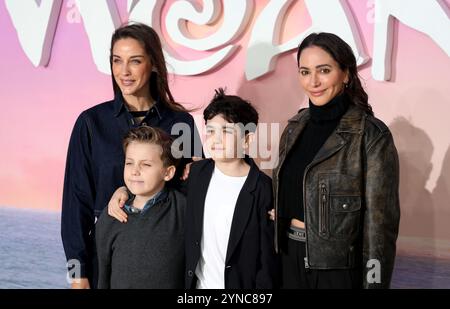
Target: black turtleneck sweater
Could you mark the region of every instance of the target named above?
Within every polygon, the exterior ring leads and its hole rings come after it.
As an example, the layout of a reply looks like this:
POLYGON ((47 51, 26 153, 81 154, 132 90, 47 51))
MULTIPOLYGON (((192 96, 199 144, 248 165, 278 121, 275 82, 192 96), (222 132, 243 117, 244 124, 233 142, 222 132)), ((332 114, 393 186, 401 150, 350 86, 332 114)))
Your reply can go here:
POLYGON ((279 193, 280 207, 280 217, 287 219, 295 218, 304 222, 303 191, 303 178, 306 167, 310 164, 320 149, 328 138, 336 128, 340 120, 347 110, 349 105, 348 100, 345 99, 345 95, 339 95, 323 106, 316 106, 309 101, 310 119, 287 156, 279 175, 280 183, 279 193))

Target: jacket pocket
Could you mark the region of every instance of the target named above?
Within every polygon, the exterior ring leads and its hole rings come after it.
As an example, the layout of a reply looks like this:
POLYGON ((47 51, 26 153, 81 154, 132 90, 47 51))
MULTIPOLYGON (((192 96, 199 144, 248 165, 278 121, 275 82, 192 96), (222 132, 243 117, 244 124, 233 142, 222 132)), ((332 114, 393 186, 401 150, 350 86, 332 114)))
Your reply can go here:
POLYGON ((324 239, 328 239, 332 238, 342 239, 353 233, 352 229, 349 225, 359 223, 359 215, 361 207, 361 200, 360 196, 361 188, 359 177, 343 173, 339 171, 332 171, 328 172, 319 173, 318 178, 318 198, 316 201, 318 208, 314 214, 313 218, 314 223, 317 227, 317 231, 320 237, 324 239))
POLYGON ((331 217, 330 224, 330 232, 331 236, 335 238, 346 239, 353 239, 358 233, 360 229, 361 203, 361 196, 357 195, 352 196, 350 195, 331 195, 330 198, 331 217))

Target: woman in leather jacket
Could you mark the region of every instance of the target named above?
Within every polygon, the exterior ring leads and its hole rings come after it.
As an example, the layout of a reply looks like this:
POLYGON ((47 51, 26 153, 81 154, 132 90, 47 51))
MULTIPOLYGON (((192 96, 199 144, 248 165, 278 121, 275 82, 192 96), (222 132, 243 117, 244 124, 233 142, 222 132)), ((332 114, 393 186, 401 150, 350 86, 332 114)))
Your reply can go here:
POLYGON ((300 84, 309 98, 309 108, 303 109, 290 120, 281 137, 279 155, 279 165, 273 170, 273 181, 275 201, 276 249, 281 253, 282 265, 282 288, 388 288, 393 270, 400 214, 398 194, 399 178, 398 156, 391 133, 385 124, 375 117, 357 73, 356 59, 349 45, 332 33, 313 33, 304 39, 298 48, 297 59, 300 84))

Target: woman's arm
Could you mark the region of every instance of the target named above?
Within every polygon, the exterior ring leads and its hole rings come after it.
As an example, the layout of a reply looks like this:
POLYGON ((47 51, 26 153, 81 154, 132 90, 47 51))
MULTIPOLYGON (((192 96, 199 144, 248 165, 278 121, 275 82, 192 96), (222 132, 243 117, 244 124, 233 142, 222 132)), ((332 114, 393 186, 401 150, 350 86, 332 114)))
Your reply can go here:
POLYGON ((387 128, 367 147, 366 156, 365 203, 366 207, 364 216, 363 231, 363 284, 364 288, 389 288, 394 265, 400 216, 399 197, 399 169, 398 156, 391 133, 387 128))
POLYGON ((79 269, 71 269, 74 273, 73 279, 77 279, 84 278, 79 283, 73 286, 78 287, 86 288, 87 278, 92 275, 92 263, 94 244, 93 234, 94 224, 94 215, 95 183, 93 179, 91 151, 91 137, 89 132, 88 121, 84 114, 81 114, 76 122, 70 139, 66 164, 63 194, 61 225, 61 234, 65 253, 68 263, 74 265, 80 265, 79 269))

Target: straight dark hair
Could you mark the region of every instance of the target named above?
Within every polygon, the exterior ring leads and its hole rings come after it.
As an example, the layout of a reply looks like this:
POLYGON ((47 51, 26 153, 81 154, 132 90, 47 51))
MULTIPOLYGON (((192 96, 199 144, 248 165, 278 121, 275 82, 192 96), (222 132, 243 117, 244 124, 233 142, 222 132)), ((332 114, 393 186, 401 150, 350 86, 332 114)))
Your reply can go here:
POLYGON ((341 70, 345 72, 348 71, 349 80, 344 88, 344 92, 348 97, 353 105, 354 104, 373 116, 374 114, 371 106, 368 102, 368 96, 366 92, 363 88, 357 71, 357 65, 355 56, 350 46, 346 42, 336 35, 331 33, 322 32, 320 33, 313 33, 307 36, 301 43, 298 48, 297 57, 297 65, 299 66, 300 57, 303 50, 309 47, 315 46, 321 48, 326 52, 338 63, 341 70))
POLYGON ((215 94, 209 105, 206 108, 203 113, 205 123, 213 118, 217 115, 221 115, 223 118, 231 123, 241 123, 245 128, 249 125, 254 125, 254 127, 245 129, 244 134, 245 135, 255 130, 258 123, 259 116, 258 113, 251 103, 235 95, 226 95, 224 88, 219 88, 215 90, 215 94))
MULTIPOLYGON (((149 84, 150 89, 150 93, 154 100, 158 100, 167 107, 172 110, 179 111, 187 111, 183 106, 175 101, 168 85, 168 75, 164 56, 160 39, 158 35, 154 29, 142 23, 130 23, 117 28, 111 38, 110 57, 110 61, 111 73, 112 73, 113 55, 113 49, 116 42, 121 39, 132 38, 139 42, 144 49, 150 60, 153 67, 156 71, 151 72, 149 84)), ((112 74, 113 89, 115 96, 122 95, 121 91, 112 74)))

